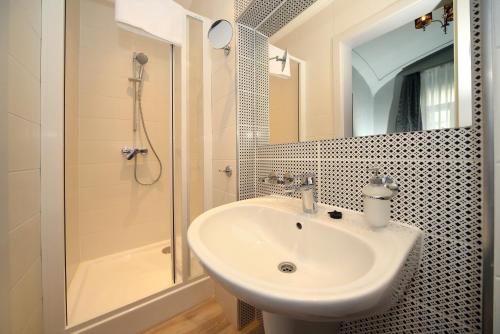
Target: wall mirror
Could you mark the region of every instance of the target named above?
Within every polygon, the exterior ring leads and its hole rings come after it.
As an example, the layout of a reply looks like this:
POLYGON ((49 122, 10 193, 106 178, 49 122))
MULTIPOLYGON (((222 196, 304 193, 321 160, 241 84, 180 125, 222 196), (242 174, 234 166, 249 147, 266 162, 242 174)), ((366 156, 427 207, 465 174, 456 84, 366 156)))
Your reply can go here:
POLYGON ((211 26, 208 32, 208 38, 212 47, 216 49, 223 49, 228 56, 230 49, 230 44, 232 39, 233 33, 233 29, 231 24, 228 20, 219 19, 214 22, 211 26))
POLYGON ((362 3, 349 0, 318 0, 269 38, 270 128, 270 143, 274 144, 357 136, 377 135, 390 133, 464 127, 472 125, 471 95, 470 0, 380 0, 362 3))

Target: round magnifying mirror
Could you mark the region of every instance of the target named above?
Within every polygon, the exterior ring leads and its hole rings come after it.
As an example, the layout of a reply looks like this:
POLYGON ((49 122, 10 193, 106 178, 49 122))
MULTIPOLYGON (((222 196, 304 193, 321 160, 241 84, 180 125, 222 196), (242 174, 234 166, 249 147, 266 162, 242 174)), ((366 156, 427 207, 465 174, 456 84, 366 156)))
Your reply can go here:
POLYGON ((231 23, 226 20, 221 19, 214 22, 211 26, 208 33, 208 38, 213 48, 218 49, 224 49, 226 54, 228 54, 230 49, 230 44, 232 39, 233 31, 231 23))

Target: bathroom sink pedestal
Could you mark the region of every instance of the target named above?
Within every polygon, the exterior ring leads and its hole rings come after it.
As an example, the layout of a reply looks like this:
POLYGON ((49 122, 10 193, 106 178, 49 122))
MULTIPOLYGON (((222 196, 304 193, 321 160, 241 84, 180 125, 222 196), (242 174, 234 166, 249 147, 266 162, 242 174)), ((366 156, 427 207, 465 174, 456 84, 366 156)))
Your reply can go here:
POLYGON ((337 334, 340 326, 339 322, 317 322, 301 320, 285 316, 263 311, 264 328, 266 334, 312 334, 310 333, 319 334, 337 334))

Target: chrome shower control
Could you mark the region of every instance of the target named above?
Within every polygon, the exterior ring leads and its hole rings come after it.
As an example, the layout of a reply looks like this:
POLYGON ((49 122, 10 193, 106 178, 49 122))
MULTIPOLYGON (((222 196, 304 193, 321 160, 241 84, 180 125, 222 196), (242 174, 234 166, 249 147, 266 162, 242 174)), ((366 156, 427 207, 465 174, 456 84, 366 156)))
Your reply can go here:
POLYGON ((148 153, 148 149, 146 148, 137 148, 129 147, 125 147, 121 149, 121 154, 124 155, 127 160, 131 160, 138 154, 145 155, 148 153))

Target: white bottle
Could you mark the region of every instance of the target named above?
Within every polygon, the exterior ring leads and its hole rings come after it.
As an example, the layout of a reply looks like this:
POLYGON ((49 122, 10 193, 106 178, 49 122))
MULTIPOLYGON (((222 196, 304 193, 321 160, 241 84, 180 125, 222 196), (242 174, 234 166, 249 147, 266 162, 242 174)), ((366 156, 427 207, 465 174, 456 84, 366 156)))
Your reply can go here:
POLYGON ((370 178, 369 183, 363 188, 364 206, 364 213, 366 221, 373 227, 383 227, 387 225, 390 219, 391 211, 391 199, 399 193, 399 186, 393 182, 389 176, 379 176, 379 168, 371 168, 368 170, 374 172, 374 176, 370 178))

